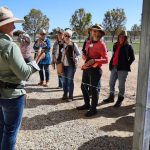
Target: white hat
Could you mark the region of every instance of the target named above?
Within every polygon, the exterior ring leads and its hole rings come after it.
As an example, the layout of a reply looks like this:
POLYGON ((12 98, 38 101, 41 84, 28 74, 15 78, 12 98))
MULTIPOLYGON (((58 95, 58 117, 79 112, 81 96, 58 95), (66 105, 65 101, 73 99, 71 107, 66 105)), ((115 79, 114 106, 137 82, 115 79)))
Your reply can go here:
POLYGON ((7 24, 12 22, 19 23, 23 23, 24 21, 25 20, 14 17, 13 13, 6 7, 1 7, 0 10, 0 27, 7 24))
POLYGON ((69 35, 70 37, 71 38, 73 34, 73 31, 71 29, 67 29, 64 33, 65 35, 65 33, 69 35))
POLYGON ((42 33, 43 34, 47 34, 46 30, 45 29, 41 29, 40 31, 40 35, 42 33))

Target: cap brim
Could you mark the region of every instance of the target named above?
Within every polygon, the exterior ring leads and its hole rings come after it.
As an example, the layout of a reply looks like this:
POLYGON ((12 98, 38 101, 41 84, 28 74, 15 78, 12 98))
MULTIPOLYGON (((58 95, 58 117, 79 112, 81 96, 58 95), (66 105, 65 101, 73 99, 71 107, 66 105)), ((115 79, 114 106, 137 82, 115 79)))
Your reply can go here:
POLYGON ((103 35, 104 36, 105 35, 105 31, 104 31, 101 29, 95 28, 91 28, 91 30, 95 30, 100 31, 103 35))
POLYGON ((15 17, 13 18, 12 18, 5 20, 1 22, 0 21, 0 26, 2 26, 8 24, 12 22, 17 23, 22 23, 26 22, 22 19, 20 19, 15 17))

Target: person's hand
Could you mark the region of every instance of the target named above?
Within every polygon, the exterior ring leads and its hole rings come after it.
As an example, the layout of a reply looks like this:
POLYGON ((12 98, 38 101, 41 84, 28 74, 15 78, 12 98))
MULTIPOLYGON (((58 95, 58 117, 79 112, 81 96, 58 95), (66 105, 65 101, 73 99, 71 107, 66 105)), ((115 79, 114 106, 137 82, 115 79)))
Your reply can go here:
POLYGON ((89 60, 89 61, 85 63, 85 66, 89 67, 90 66, 96 63, 95 62, 95 61, 96 60, 93 59, 89 60))
POLYGON ((84 64, 81 68, 81 70, 85 70, 89 68, 85 65, 84 64))

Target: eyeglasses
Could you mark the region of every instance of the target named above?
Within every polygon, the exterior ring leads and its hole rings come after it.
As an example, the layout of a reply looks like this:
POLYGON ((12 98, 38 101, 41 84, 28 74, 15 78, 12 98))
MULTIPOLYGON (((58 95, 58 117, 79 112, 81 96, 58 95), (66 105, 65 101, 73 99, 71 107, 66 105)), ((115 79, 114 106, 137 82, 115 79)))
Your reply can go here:
POLYGON ((70 36, 69 36, 65 34, 64 33, 64 37, 70 38, 70 36))

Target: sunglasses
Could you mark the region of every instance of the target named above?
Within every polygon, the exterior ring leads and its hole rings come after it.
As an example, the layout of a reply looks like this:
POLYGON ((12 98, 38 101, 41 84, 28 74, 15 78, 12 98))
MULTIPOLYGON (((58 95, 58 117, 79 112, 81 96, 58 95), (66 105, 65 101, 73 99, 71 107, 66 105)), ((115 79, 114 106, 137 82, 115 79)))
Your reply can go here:
POLYGON ((70 38, 70 36, 69 36, 65 34, 64 33, 64 37, 70 38))

